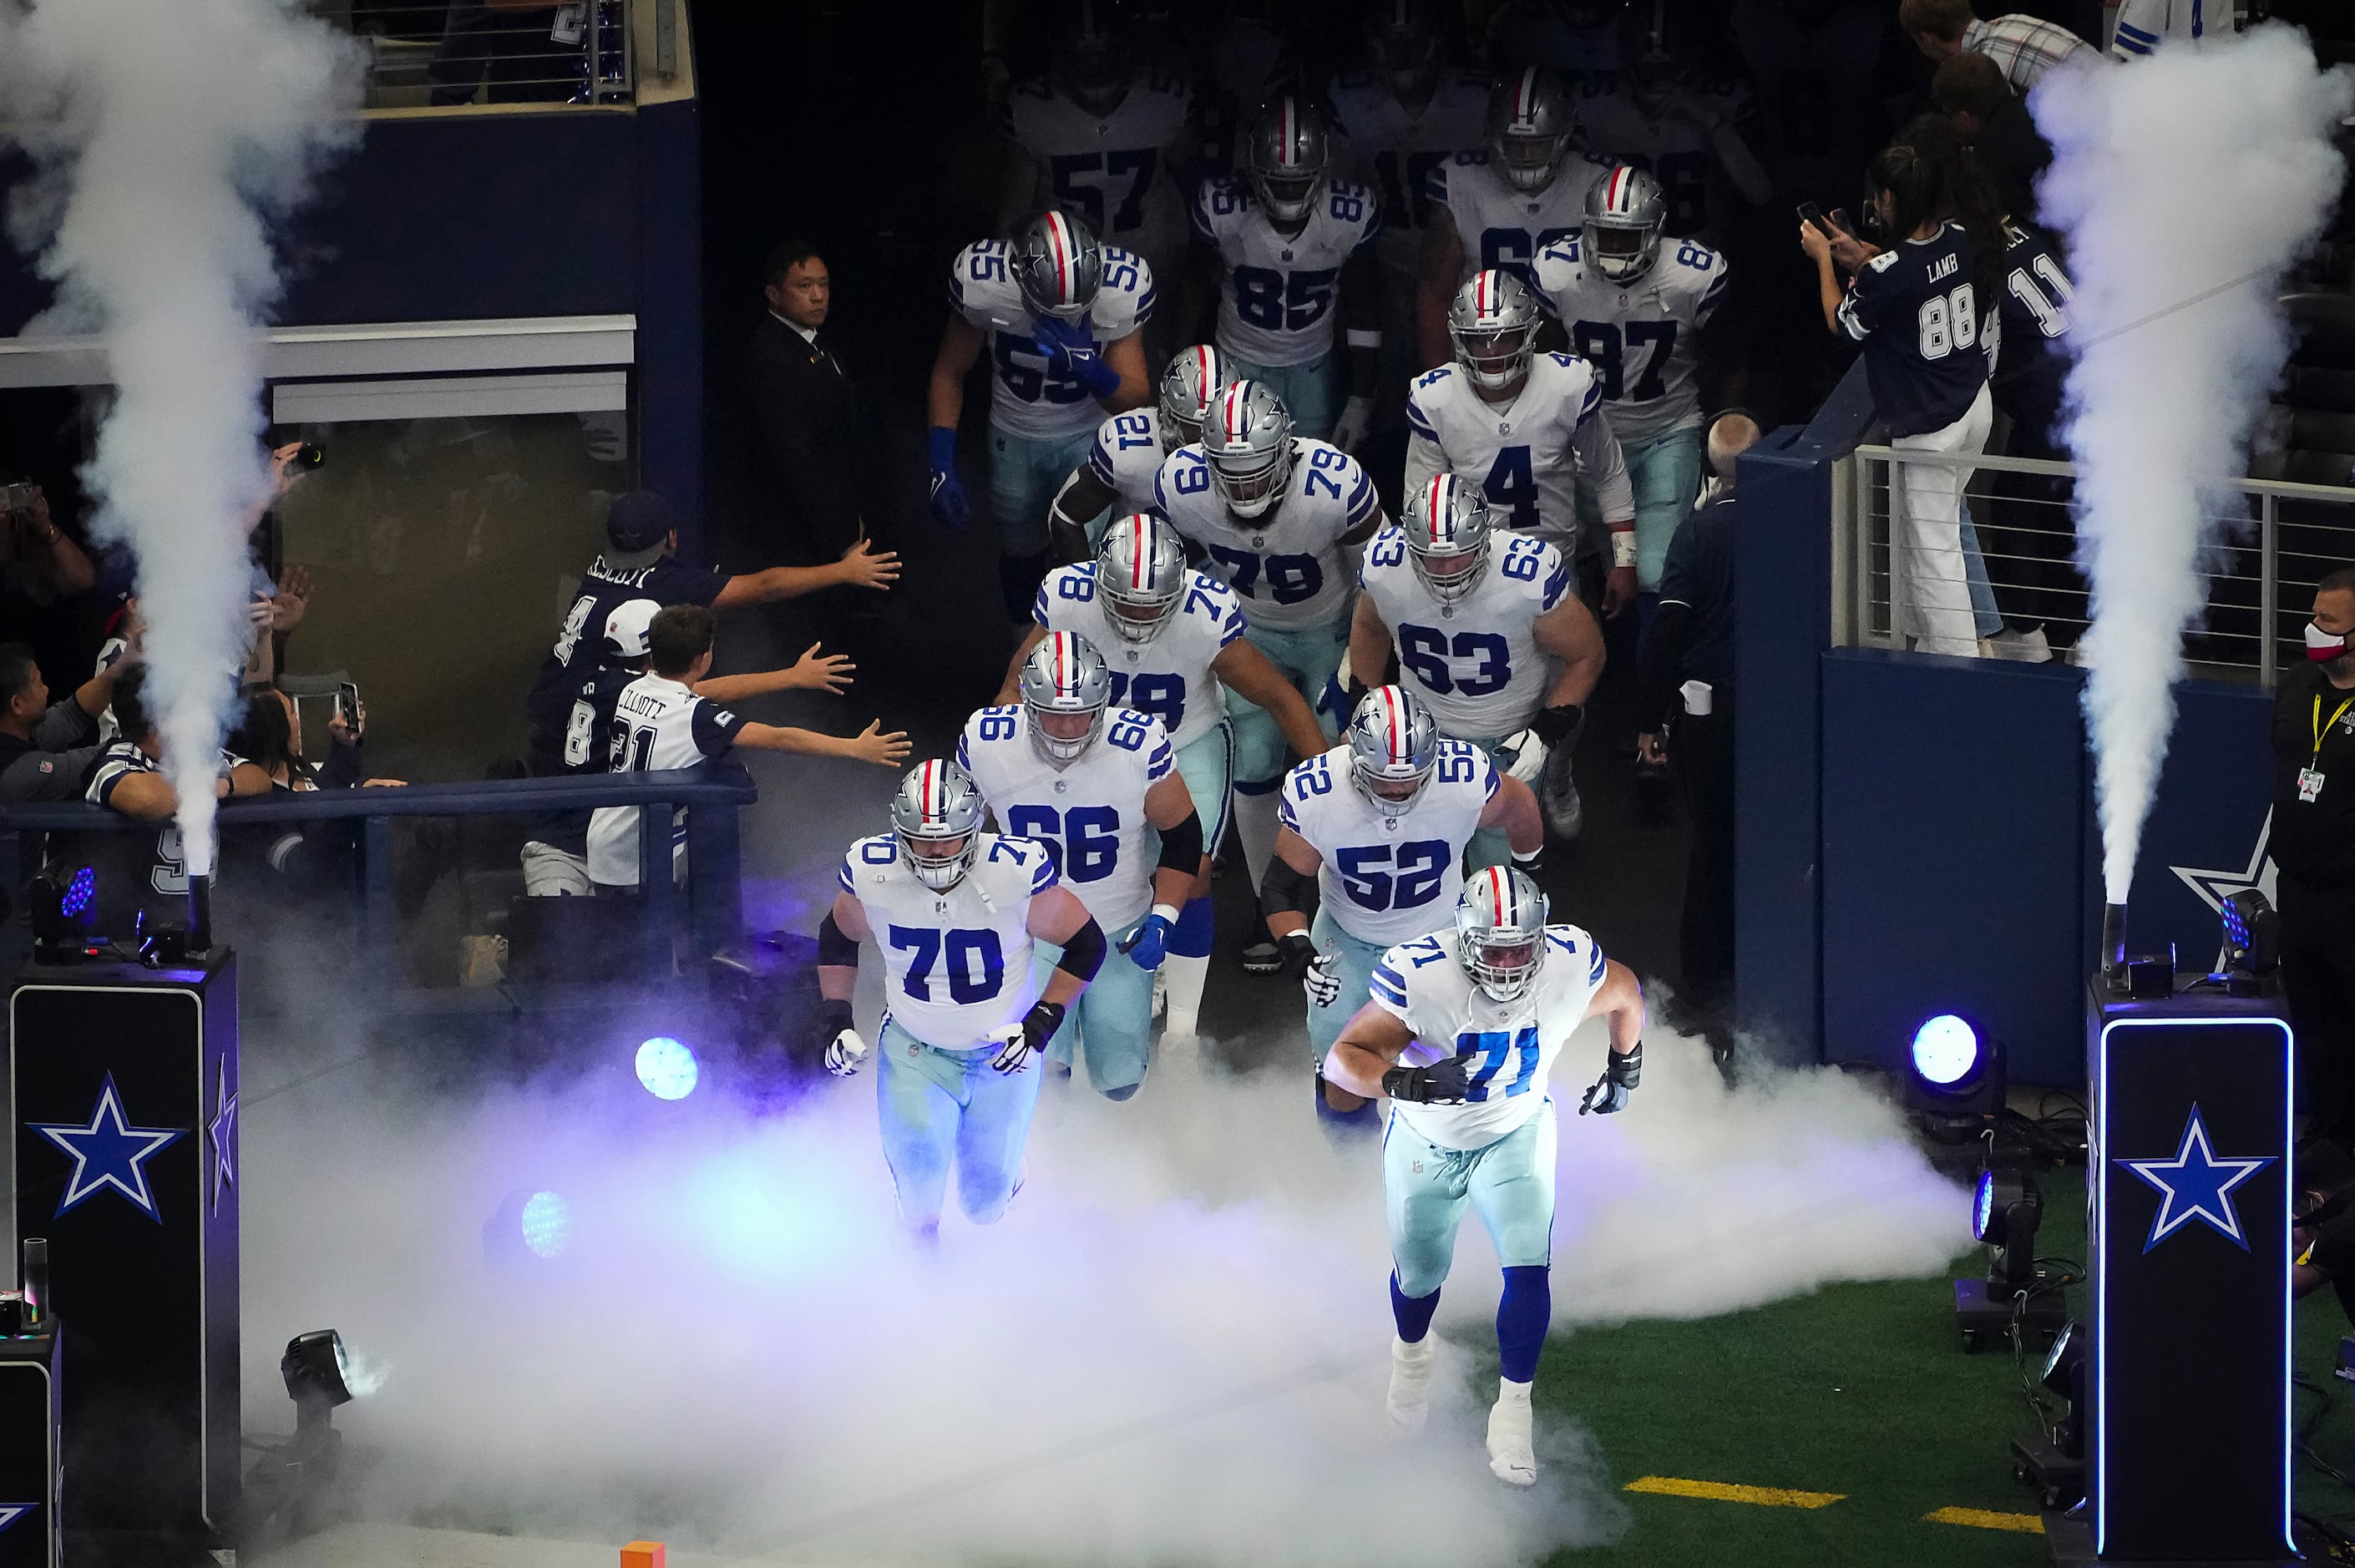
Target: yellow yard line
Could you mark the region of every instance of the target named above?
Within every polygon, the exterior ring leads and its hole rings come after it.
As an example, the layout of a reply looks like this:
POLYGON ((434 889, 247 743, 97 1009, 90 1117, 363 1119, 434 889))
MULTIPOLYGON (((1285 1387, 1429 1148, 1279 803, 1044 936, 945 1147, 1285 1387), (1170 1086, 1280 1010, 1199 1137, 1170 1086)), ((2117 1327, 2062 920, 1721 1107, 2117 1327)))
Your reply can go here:
POLYGON ((1924 1520, 1976 1528, 2041 1534, 2045 1531, 2041 1516, 1945 1506, 1923 1516, 1924 1520))
POLYGON ((1624 1490, 1753 1504, 1760 1506, 1818 1509, 1840 1500, 1844 1495, 1658 1477, 1646 1475, 1625 1485, 1624 1490))

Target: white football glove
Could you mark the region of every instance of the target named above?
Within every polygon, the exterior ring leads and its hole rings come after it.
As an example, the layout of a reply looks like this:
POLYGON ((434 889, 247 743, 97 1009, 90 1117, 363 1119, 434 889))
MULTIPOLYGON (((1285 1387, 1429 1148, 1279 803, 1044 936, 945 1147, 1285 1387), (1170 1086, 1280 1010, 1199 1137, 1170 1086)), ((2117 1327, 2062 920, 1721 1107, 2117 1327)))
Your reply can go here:
POLYGON ((1506 737, 1498 746, 1499 757, 1508 757, 1504 768, 1506 774, 1525 783, 1534 789, 1541 779, 1550 747, 1533 728, 1525 728, 1506 737))
POLYGON ((983 1037, 985 1043, 1001 1047, 991 1062, 996 1072, 1008 1075, 1021 1071, 1027 1065, 1033 1050, 1028 1032, 1021 1022, 1018 1021, 986 1032, 983 1037))
POLYGON ((1329 1006, 1337 999, 1340 991, 1340 980, 1333 971, 1331 956, 1320 953, 1307 965, 1303 977, 1304 989, 1310 1001, 1319 1007, 1329 1006))
POLYGON ((1332 430, 1331 443, 1346 452, 1354 453, 1369 433, 1372 416, 1371 398, 1352 395, 1348 397, 1332 430))
POLYGON ((825 1064, 828 1073, 840 1077, 847 1077, 855 1075, 868 1054, 870 1049, 854 1029, 844 1029, 837 1032, 826 1049, 825 1064))

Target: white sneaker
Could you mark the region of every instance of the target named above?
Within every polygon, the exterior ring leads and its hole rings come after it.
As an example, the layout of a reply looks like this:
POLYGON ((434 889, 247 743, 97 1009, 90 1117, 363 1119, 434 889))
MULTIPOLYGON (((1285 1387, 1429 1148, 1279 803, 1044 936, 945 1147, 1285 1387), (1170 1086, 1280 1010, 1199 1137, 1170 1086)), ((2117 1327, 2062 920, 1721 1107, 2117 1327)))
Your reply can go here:
POLYGON ((1499 1479, 1517 1486, 1533 1486, 1537 1468, 1533 1447, 1532 1383, 1518 1383, 1499 1378, 1499 1397, 1492 1410, 1486 1435, 1491 1470, 1499 1479))
POLYGON ((1411 1345, 1394 1336, 1387 1406, 1390 1420, 1405 1433, 1419 1431, 1427 1419, 1429 1389, 1435 1364, 1435 1340, 1427 1334, 1423 1340, 1411 1345))
POLYGON ((1998 659, 2037 663, 2051 662, 2053 655, 2043 626, 2040 623, 2024 633, 2008 629, 1987 641, 1989 652, 1998 659))

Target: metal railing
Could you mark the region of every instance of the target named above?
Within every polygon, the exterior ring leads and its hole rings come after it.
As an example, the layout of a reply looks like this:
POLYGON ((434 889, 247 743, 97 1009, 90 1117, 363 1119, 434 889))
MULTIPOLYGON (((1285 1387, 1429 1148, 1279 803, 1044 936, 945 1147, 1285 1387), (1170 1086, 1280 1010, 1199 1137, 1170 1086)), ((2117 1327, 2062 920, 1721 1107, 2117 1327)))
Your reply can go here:
MULTIPOLYGON (((1964 458, 1862 446, 1837 464, 1833 477, 1833 643, 1839 646, 1903 649, 1892 613, 1891 485, 1903 464, 1973 468, 1966 491, 1977 544, 1976 567, 1966 539, 1960 566, 1982 617, 1988 605, 2015 626, 2042 625, 2057 655, 2063 656, 2088 622, 2085 588, 2073 563, 2076 532, 2070 510, 2074 470, 2064 462, 1992 456, 1964 458)), ((2274 684, 2286 660, 2296 660, 2314 587, 2325 574, 2355 562, 2355 487, 2243 478, 2229 485, 2234 502, 2210 519, 2216 542, 2201 563, 2204 611, 2185 640, 2186 662, 2196 676, 2274 684)))
POLYGON ((636 75, 631 25, 633 0, 567 0, 561 4, 519 4, 505 0, 310 0, 311 10, 360 38, 369 48, 366 108, 384 109, 490 103, 615 104, 634 101, 636 75))

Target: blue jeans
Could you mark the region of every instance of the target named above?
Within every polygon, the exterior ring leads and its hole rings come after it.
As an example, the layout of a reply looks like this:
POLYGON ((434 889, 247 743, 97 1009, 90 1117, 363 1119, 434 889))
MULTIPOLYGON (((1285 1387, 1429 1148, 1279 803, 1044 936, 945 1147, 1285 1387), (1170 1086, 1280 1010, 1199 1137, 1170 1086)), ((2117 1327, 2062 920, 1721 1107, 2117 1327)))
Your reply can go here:
POLYGON ((1549 1097, 1537 1118, 1479 1150, 1461 1150, 1431 1144, 1392 1113, 1384 1134, 1384 1181, 1390 1240, 1401 1294, 1422 1298, 1440 1288, 1450 1272, 1457 1231, 1467 1203, 1476 1211, 1505 1268, 1549 1266, 1556 1193, 1556 1128, 1554 1106, 1549 1097))
POLYGON ((1238 358, 1230 358, 1229 365, 1234 379, 1253 379, 1268 386, 1279 396, 1291 418, 1295 434, 1321 440, 1328 438, 1340 411, 1331 354, 1309 363, 1287 366, 1260 366, 1238 358))
MULTIPOLYGON (((1150 1063, 1154 975, 1117 949, 1142 923, 1142 919, 1106 935, 1108 947, 1097 973, 1069 1008, 1049 1047, 1050 1059, 1069 1066, 1083 1047, 1090 1083, 1101 1094, 1131 1087, 1143 1081, 1150 1063)), ((1034 973, 1042 993, 1050 973, 1060 959, 1061 948, 1034 940, 1034 973)))
POLYGON ((1050 537, 1048 512, 1054 496, 1072 470, 1086 461, 1096 433, 1092 427, 1059 440, 1037 440, 991 429, 989 435, 991 502, 1004 555, 1033 556, 1046 550, 1050 537))
POLYGON ((1701 431, 1698 427, 1668 434, 1648 444, 1624 446, 1623 453, 1634 493, 1637 553, 1636 566, 1639 589, 1646 593, 1657 593, 1669 544, 1677 526, 1692 509, 1700 488, 1702 461, 1701 431))
POLYGON ((877 1077, 881 1139, 904 1221, 918 1227, 936 1226, 941 1217, 950 1168, 955 1166, 960 1206, 975 1224, 990 1224, 1001 1217, 1019 1176, 1027 1137, 1043 1071, 1035 1061, 1015 1074, 998 1074, 991 1065, 997 1046, 952 1052, 923 1044, 887 1017, 879 1039, 877 1077))
POLYGON ((1345 1025, 1369 1000, 1371 973, 1391 944, 1368 942, 1347 933, 1321 906, 1309 933, 1319 952, 1328 957, 1328 969, 1339 981, 1339 991, 1330 1004, 1307 1003, 1307 1033, 1318 1069, 1345 1025))
POLYGON ((1962 510, 1960 532, 1967 591, 1977 634, 1983 638, 1994 638, 2005 630, 2005 622, 1998 608, 1972 512, 1966 498, 1962 510))
MULTIPOLYGON (((1337 737, 1348 715, 1342 712, 1338 673, 1346 654, 1348 620, 1345 618, 1330 625, 1288 631, 1250 624, 1243 635, 1286 676, 1315 710, 1327 737, 1337 737)), ((1283 734, 1272 716, 1229 686, 1225 697, 1227 712, 1234 728, 1233 778, 1246 793, 1271 793, 1283 780, 1287 752, 1283 734)))

